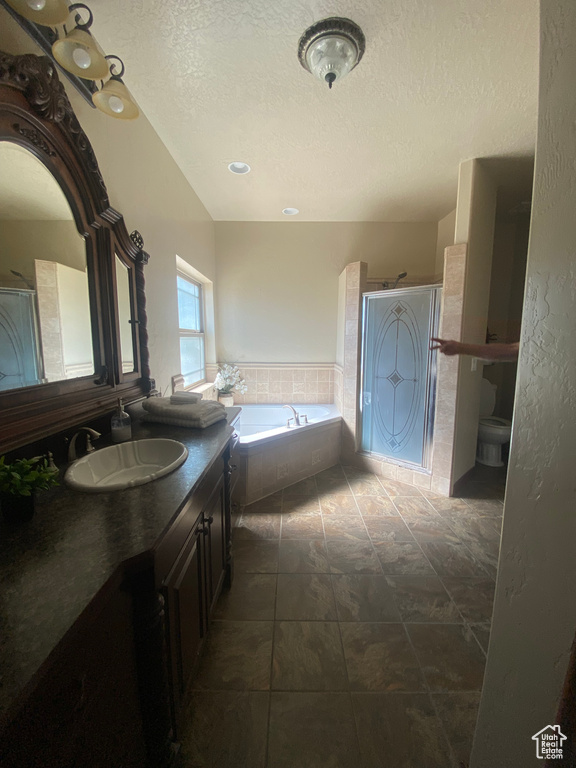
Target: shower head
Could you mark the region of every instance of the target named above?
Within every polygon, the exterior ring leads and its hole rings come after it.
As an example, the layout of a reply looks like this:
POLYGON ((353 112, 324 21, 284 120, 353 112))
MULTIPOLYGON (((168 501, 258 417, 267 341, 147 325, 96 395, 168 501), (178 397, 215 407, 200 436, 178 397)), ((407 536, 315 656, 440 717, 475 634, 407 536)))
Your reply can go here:
POLYGON ((395 282, 393 286, 393 290, 397 285, 399 281, 407 276, 407 272, 401 272, 397 277, 395 282))

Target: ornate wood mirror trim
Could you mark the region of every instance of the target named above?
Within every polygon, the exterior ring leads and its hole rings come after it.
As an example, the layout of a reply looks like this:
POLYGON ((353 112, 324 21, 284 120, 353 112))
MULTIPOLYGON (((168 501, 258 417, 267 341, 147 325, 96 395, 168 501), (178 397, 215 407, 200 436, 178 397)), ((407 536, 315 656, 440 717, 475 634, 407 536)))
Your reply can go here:
POLYGON ((78 231, 85 240, 95 374, 0 392, 0 454, 102 415, 113 408, 118 396, 128 400, 144 396, 152 387, 148 362, 144 278, 143 269, 148 260, 139 232, 128 233, 121 214, 110 206, 107 191, 89 140, 81 128, 50 58, 30 54, 15 56, 0 52, 0 141, 12 142, 29 151, 48 169, 61 188, 70 206, 78 231), (129 372, 122 372, 121 330, 117 305, 116 259, 126 267, 132 329, 133 365, 129 372))

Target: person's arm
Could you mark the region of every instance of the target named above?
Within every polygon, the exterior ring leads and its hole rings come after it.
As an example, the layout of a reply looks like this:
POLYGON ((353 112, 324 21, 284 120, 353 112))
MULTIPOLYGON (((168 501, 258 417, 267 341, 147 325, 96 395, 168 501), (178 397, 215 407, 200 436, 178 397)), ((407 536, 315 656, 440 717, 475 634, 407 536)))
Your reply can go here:
POLYGON ((449 356, 456 355, 468 355, 494 362, 507 361, 516 361, 518 358, 519 346, 519 342, 508 344, 499 343, 478 345, 479 344, 469 344, 452 340, 446 340, 432 337, 431 341, 436 342, 436 346, 431 346, 431 349, 438 349, 441 353, 449 356))

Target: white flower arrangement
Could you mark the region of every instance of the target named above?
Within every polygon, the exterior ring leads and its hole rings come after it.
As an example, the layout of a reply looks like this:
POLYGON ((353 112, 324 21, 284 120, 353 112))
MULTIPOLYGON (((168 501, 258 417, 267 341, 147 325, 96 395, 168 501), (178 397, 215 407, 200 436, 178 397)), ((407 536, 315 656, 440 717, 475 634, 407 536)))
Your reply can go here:
POLYGON ((247 386, 244 379, 242 379, 238 367, 229 364, 225 364, 219 367, 214 383, 214 387, 220 395, 227 395, 236 392, 243 394, 247 392, 247 386))

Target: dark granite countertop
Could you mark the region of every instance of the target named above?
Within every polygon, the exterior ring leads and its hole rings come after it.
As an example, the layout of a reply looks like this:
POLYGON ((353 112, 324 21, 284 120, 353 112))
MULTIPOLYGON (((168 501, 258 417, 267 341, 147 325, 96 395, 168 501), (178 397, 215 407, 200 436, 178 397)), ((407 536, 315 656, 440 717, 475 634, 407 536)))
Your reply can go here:
MULTIPOLYGON (((163 437, 175 439, 185 444, 189 452, 186 462, 171 474, 150 483, 126 490, 104 493, 85 493, 69 489, 63 484, 38 496, 34 519, 17 527, 0 521, 0 714, 4 715, 52 651, 99 591, 125 561, 151 551, 225 446, 234 431, 229 423, 240 413, 240 408, 229 408, 228 419, 203 430, 193 430, 160 424, 137 422, 133 423, 133 439, 163 437)), ((103 447, 110 442, 103 438, 95 446, 103 447)))

